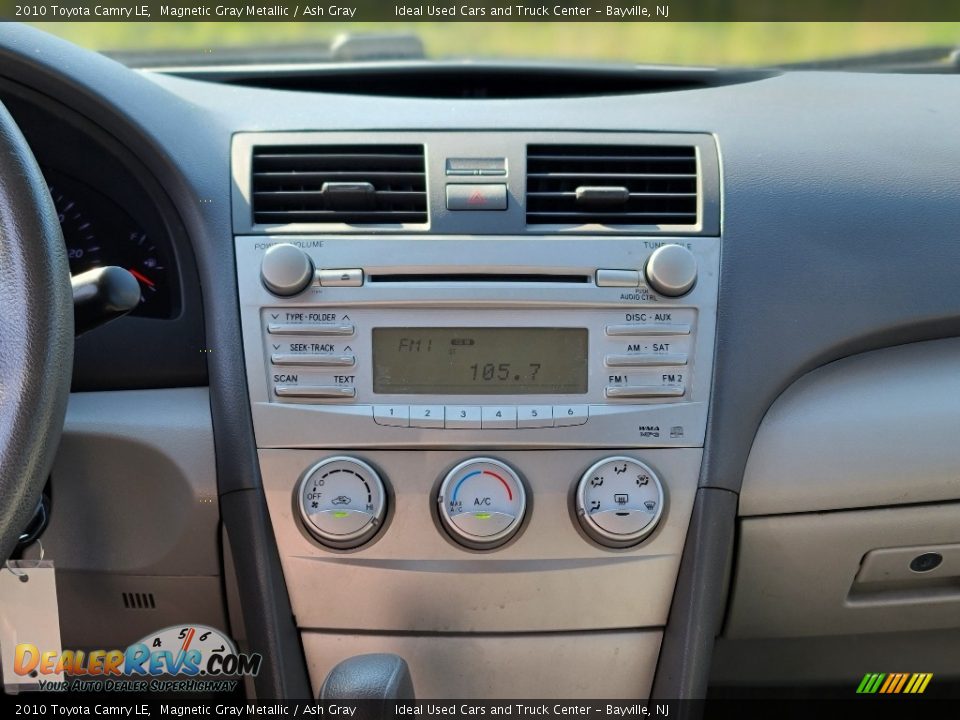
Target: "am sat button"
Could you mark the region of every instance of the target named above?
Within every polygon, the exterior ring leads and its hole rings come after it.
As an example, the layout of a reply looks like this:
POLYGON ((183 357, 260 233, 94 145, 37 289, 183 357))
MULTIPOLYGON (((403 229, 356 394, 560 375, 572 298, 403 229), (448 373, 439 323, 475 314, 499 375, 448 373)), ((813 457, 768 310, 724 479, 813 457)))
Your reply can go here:
POLYGON ((501 211, 507 209, 507 186, 503 184, 447 184, 446 189, 446 197, 447 209, 453 211, 501 211))

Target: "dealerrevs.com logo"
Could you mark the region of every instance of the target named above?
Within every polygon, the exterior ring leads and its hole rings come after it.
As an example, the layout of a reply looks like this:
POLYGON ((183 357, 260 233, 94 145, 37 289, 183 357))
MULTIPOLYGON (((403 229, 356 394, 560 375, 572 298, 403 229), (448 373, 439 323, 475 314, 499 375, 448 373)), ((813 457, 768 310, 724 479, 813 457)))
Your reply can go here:
POLYGON ((236 685, 238 676, 257 676, 262 662, 262 655, 240 653, 231 639, 217 629, 202 625, 169 626, 123 649, 95 650, 87 652, 80 650, 47 651, 29 643, 17 644, 14 655, 14 672, 37 683, 39 690, 56 691, 231 691, 236 685))

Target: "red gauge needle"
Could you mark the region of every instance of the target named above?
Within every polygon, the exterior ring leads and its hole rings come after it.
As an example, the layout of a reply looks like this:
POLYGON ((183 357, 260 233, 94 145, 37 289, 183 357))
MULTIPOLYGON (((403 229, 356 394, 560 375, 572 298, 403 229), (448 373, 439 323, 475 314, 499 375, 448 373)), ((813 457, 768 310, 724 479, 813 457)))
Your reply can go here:
POLYGON ((136 278, 150 287, 155 287, 155 283, 142 274, 136 270, 128 267, 128 271, 136 278))

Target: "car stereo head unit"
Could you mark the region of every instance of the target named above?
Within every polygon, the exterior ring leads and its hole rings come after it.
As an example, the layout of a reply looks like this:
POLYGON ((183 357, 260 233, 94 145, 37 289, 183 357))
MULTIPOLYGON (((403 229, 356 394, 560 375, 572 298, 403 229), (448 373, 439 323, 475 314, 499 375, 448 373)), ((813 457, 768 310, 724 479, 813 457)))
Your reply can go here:
POLYGON ((309 238, 240 237, 236 238, 246 359, 258 442, 262 447, 455 446, 694 446, 702 443, 713 346, 719 248, 715 238, 649 239, 604 237, 511 238, 364 236, 309 238))

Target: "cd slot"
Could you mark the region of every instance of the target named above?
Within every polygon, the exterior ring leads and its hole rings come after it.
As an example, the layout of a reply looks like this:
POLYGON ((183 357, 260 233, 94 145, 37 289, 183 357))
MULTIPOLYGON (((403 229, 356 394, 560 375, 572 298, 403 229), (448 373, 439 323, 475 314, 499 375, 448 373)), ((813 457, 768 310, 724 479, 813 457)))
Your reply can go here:
POLYGON ((370 283, 493 283, 501 284, 510 283, 589 284, 592 280, 590 275, 557 274, 531 274, 457 273, 427 273, 405 274, 369 274, 366 280, 370 283))

